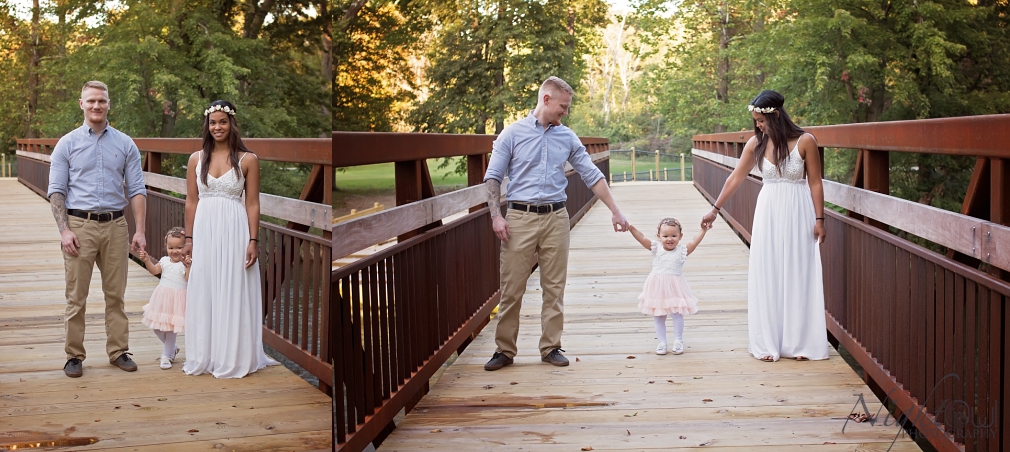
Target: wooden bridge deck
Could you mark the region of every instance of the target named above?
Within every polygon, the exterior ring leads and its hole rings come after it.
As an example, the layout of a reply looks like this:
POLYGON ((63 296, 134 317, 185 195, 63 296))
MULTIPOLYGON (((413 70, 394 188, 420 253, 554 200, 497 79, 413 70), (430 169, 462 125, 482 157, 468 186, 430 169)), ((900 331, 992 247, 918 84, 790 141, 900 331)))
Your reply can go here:
MULTIPOLYGON (((161 370, 158 365, 162 344, 140 321, 143 307, 158 281, 137 264, 130 267, 126 299, 131 332, 129 345, 140 370, 129 374, 110 365, 105 354, 104 307, 98 270, 94 274, 89 298, 85 344, 90 356, 84 363, 84 377, 73 379, 64 376, 64 267, 59 245, 59 236, 47 202, 15 180, 0 180, 0 381, 0 450, 11 450, 10 445, 34 443, 74 446, 74 450, 250 450, 261 451, 318 450, 331 448, 331 409, 328 397, 282 366, 270 367, 243 379, 218 380, 209 375, 187 376, 181 372, 181 358, 172 370, 161 370)), ((148 242, 162 239, 148 236, 148 242)))
MULTIPOLYGON (((656 344, 652 320, 636 311, 637 297, 651 265, 650 255, 629 235, 610 232, 610 211, 598 203, 572 232, 564 343, 571 366, 561 369, 540 362, 537 347, 540 332, 538 272, 531 277, 522 310, 519 351, 514 365, 491 373, 481 368, 494 351, 494 319, 380 446, 380 451, 441 450, 629 450, 664 450, 699 448, 732 451, 811 449, 821 451, 887 450, 897 436, 893 451, 920 450, 889 419, 886 427, 883 422, 843 425, 861 392, 873 413, 881 406, 869 389, 833 349, 829 360, 809 362, 786 360, 766 364, 747 354, 746 284, 748 249, 721 218, 686 265, 685 274, 700 301, 700 313, 686 318, 685 354, 658 356, 652 352, 656 344)), ((692 237, 709 205, 691 184, 654 182, 617 184, 612 191, 631 222, 648 234, 663 216, 675 216, 685 224, 687 237, 692 237)))

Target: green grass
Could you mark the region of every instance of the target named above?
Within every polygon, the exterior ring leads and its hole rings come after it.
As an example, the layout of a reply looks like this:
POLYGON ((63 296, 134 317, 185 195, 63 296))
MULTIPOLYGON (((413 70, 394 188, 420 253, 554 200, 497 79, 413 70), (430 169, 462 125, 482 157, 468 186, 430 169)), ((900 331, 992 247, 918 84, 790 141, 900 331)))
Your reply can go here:
MULTIPOLYGON (((632 169, 630 159, 610 159, 610 173, 616 175, 624 172, 631 173, 632 169)), ((679 172, 674 172, 675 169, 679 169, 680 165, 679 161, 674 162, 664 161, 660 160, 660 172, 665 168, 669 170, 669 177, 673 179, 679 180, 679 172)), ((636 170, 640 172, 648 172, 650 169, 655 170, 655 160, 644 161, 640 159, 636 161, 636 170)), ((692 168, 691 160, 687 159, 685 167, 692 168)))
MULTIPOLYGON (((354 191, 380 191, 395 188, 395 172, 393 163, 378 164, 350 167, 336 173, 335 187, 339 190, 354 191)), ((427 164, 434 186, 461 186, 467 184, 467 176, 453 173, 457 162, 463 157, 454 157, 446 168, 438 169, 443 159, 428 159, 427 164)))

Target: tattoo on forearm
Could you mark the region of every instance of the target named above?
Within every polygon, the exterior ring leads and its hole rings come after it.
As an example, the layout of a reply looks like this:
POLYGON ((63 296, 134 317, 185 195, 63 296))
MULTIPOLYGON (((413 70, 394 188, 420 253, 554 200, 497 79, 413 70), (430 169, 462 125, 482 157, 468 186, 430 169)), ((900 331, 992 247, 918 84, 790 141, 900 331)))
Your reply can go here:
POLYGON ((485 183, 487 191, 487 200, 491 217, 500 216, 500 198, 501 182, 493 179, 489 179, 485 183))
POLYGON ((68 216, 67 209, 65 205, 65 196, 61 193, 55 193, 50 197, 51 207, 52 211, 60 232, 62 232, 68 229, 68 216))

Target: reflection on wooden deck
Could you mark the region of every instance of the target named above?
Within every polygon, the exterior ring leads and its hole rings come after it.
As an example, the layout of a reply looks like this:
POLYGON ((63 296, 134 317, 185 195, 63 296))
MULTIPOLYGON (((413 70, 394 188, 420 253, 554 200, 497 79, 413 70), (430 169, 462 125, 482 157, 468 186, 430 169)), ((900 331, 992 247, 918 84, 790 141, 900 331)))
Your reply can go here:
MULTIPOLYGON (((74 446, 74 450, 128 449, 133 450, 318 450, 331 448, 330 398, 281 366, 270 367, 243 379, 219 380, 207 375, 192 377, 180 372, 185 350, 172 370, 160 370, 157 360, 163 347, 151 331, 140 323, 142 308, 158 281, 138 265, 130 265, 126 300, 131 332, 129 345, 140 370, 130 374, 110 365, 105 355, 104 310, 99 271, 94 272, 89 299, 85 345, 90 357, 84 362, 84 377, 73 379, 64 376, 64 269, 57 230, 48 203, 15 180, 1 180, 0 185, 0 299, 0 450, 10 450, 10 445, 74 446)), ((150 243, 161 237, 147 237, 150 243)))
MULTIPOLYGON (((884 450, 919 450, 906 436, 900 435, 893 418, 871 424, 845 422, 861 392, 873 415, 880 406, 869 389, 833 349, 827 361, 763 363, 747 354, 746 286, 748 249, 721 219, 686 265, 685 274, 700 302, 700 314, 686 318, 685 354, 658 356, 652 352, 656 344, 652 320, 637 311, 637 296, 651 265, 651 256, 630 236, 611 232, 609 211, 599 202, 572 232, 564 342, 571 365, 560 369, 541 362, 538 355, 540 291, 537 272, 531 277, 523 307, 518 352, 514 365, 492 373, 481 368, 494 351, 495 320, 491 322, 382 444, 379 451, 442 450, 666 450, 701 447, 729 451, 809 449, 823 451, 884 450)), ((615 196, 631 222, 648 234, 663 216, 681 218, 688 238, 696 234, 701 217, 710 207, 690 183, 629 183, 614 187, 615 196)))

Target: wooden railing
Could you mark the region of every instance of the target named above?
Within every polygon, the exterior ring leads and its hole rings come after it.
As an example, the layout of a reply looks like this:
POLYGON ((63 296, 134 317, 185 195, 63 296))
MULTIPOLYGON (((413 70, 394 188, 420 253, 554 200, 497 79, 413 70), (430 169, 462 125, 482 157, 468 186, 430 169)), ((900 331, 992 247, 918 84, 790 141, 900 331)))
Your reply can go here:
MULTIPOLYGON (((396 162, 398 196, 423 195, 420 199, 365 217, 334 225, 334 260, 393 237, 400 237, 399 243, 334 271, 330 277, 335 300, 330 322, 337 326, 331 339, 334 367, 334 441, 338 450, 359 451, 382 440, 393 427, 392 420, 401 409, 411 410, 428 389, 429 379, 454 352, 461 352, 486 323, 499 298, 499 262, 500 242, 493 233, 482 180, 493 136, 337 133, 334 139, 337 166, 396 162), (470 188, 434 197, 424 197, 433 187, 418 187, 418 183, 431 184, 423 159, 447 156, 467 156, 470 188), (444 225, 442 219, 457 212, 470 212, 444 225)), ((568 171, 567 206, 573 226, 597 199, 576 173, 568 171)), ((606 175, 609 163, 606 140, 584 138, 597 166, 606 175)))
MULTIPOLYGON (((292 199, 261 193, 261 212, 288 222, 286 227, 260 221, 260 266, 264 313, 264 342, 318 378, 321 390, 329 392, 333 374, 327 360, 320 357, 328 355, 328 305, 330 285, 328 279, 332 243, 329 237, 332 213, 329 202, 330 190, 321 190, 322 185, 331 186, 332 173, 330 139, 251 139, 244 142, 262 160, 309 164, 314 166, 302 194, 302 199, 292 199), (321 235, 306 233, 312 227, 322 229, 321 235)), ((151 172, 160 168, 161 154, 187 154, 199 148, 200 140, 137 138, 136 142, 144 155, 145 183, 148 188, 146 227, 149 254, 156 256, 166 255, 163 237, 169 228, 184 225, 184 199, 170 194, 186 195, 185 180, 151 172)), ((49 178, 49 155, 57 140, 53 139, 18 140, 17 154, 19 181, 44 197, 47 191, 49 178)), ((132 235, 136 228, 128 206, 126 216, 132 235)))
MULTIPOLYGON (((849 217, 826 209, 827 240, 822 246, 827 326, 833 343, 844 345, 864 370, 866 380, 880 398, 892 403, 911 427, 940 451, 1010 451, 1010 340, 1006 327, 1010 324, 1010 284, 1000 279, 1010 267, 1010 232, 1002 203, 979 206, 978 198, 1002 199, 1007 194, 1006 161, 1010 156, 1006 143, 1010 136, 1010 114, 978 117, 810 127, 820 146, 861 149, 854 187, 825 180, 825 201, 848 209, 849 217), (963 210, 974 215, 944 211, 887 195, 888 151, 974 156, 979 160, 963 210), (889 226, 923 237, 968 258, 970 266, 890 234, 889 226)), ((718 194, 750 133, 696 135, 694 155, 695 185, 712 202, 718 194)), ((749 241, 754 208, 761 183, 754 171, 721 212, 737 233, 749 241)))

